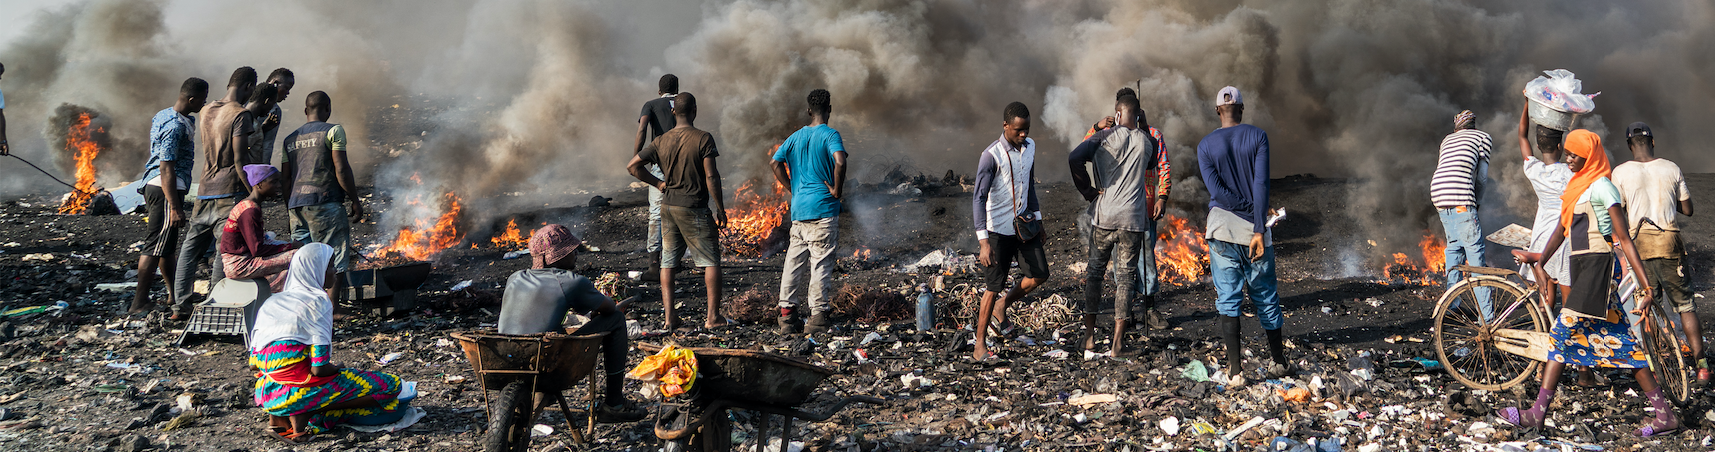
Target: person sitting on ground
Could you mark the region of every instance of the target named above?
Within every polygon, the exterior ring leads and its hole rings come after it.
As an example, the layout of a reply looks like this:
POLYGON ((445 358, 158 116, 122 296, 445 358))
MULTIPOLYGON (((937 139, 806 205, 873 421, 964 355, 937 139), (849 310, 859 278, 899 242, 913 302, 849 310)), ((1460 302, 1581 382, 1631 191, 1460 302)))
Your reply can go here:
POLYGON ((1130 314, 1134 285, 1139 282, 1136 254, 1142 251, 1145 233, 1151 229, 1150 201, 1145 186, 1149 170, 1156 166, 1158 143, 1139 126, 1143 112, 1136 95, 1126 94, 1117 102, 1118 120, 1116 127, 1105 129, 1088 138, 1070 152, 1068 161, 1075 186, 1089 204, 1091 233, 1085 291, 1086 303, 1082 321, 1086 331, 1083 348, 1090 351, 1095 347, 1106 271, 1111 259, 1115 264, 1114 275, 1117 285, 1113 305, 1114 328, 1110 354, 1114 356, 1135 356, 1140 349, 1125 346, 1125 331, 1132 320, 1130 314), (1094 166, 1094 182, 1086 165, 1094 166))
POLYGON ((1035 145, 1029 137, 1031 114, 1022 102, 1011 102, 1003 110, 1003 135, 984 149, 979 159, 972 204, 974 225, 980 246, 978 257, 984 268, 985 287, 974 324, 975 338, 973 358, 979 362, 999 359, 988 350, 986 340, 991 326, 1003 337, 1012 334, 1015 325, 1006 315, 1007 306, 1021 299, 1047 280, 1049 273, 1045 249, 1045 235, 1039 198, 1035 188, 1034 169, 1035 145), (1023 275, 1016 286, 1007 289, 1009 273, 1015 259, 1023 275))
POLYGON ((264 232, 263 215, 257 201, 277 194, 281 185, 277 169, 270 165, 244 165, 243 175, 251 186, 249 195, 232 208, 223 227, 218 246, 227 277, 239 279, 268 279, 272 292, 279 292, 285 288, 285 272, 292 261, 294 251, 299 248, 297 243, 277 241, 264 232))
POLYGON ((1701 329, 1692 292, 1686 281, 1686 269, 1682 262, 1686 252, 1680 233, 1677 215, 1693 216, 1694 210, 1682 171, 1674 162, 1655 156, 1653 133, 1646 123, 1636 122, 1627 127, 1628 144, 1634 160, 1613 168, 1612 180, 1625 197, 1631 234, 1645 265, 1644 272, 1652 286, 1661 289, 1657 296, 1671 302, 1673 310, 1679 313, 1686 339, 1691 355, 1696 359, 1697 381, 1706 386, 1713 375, 1704 356, 1701 329))
POLYGON ((597 406, 598 423, 637 422, 648 414, 625 401, 623 389, 629 347, 625 313, 629 306, 641 298, 638 294, 618 303, 598 291, 590 279, 575 273, 577 250, 582 241, 561 224, 551 224, 535 231, 528 242, 533 264, 531 268, 513 273, 507 280, 499 316, 498 332, 502 334, 522 335, 564 331, 564 320, 569 312, 589 316, 591 320, 569 334, 576 335, 607 333, 602 342, 603 364, 606 375, 605 401, 597 406))
MULTIPOLYGON (((1564 147, 1571 155, 1567 164, 1575 173, 1563 195, 1561 215, 1544 253, 1513 252, 1516 262, 1536 264, 1552 256, 1564 242, 1570 241, 1570 285, 1573 289, 1563 302, 1550 333, 1554 346, 1549 352, 1542 385, 1534 404, 1528 409, 1509 407, 1495 412, 1500 418, 1520 427, 1542 427, 1561 375, 1568 364, 1617 369, 1634 369, 1635 380, 1654 409, 1654 419, 1635 432, 1637 436, 1648 437, 1676 431, 1680 426, 1672 404, 1666 400, 1649 365, 1647 354, 1627 323, 1621 298, 1612 295, 1616 254, 1620 254, 1630 272, 1645 268, 1627 232, 1628 213, 1621 194, 1608 177, 1611 173, 1605 151, 1597 134, 1580 128, 1567 134, 1564 147)), ((1643 315, 1653 300, 1653 289, 1648 278, 1639 276, 1632 315, 1643 315)))
POLYGON ((254 400, 270 417, 270 433, 290 443, 305 442, 337 425, 360 418, 397 414, 406 409, 414 394, 405 390, 408 384, 395 375, 345 368, 333 363, 330 356, 333 304, 323 289, 325 279, 331 272, 332 249, 324 244, 312 243, 299 250, 293 257, 285 290, 270 296, 257 313, 255 329, 250 338, 250 365, 260 371, 254 387, 254 400))
POLYGON ((627 171, 637 179, 664 192, 662 212, 663 259, 660 266, 662 295, 666 330, 675 331, 681 326, 674 305, 674 275, 678 266, 678 258, 688 248, 696 266, 704 270, 707 308, 704 329, 713 329, 733 324, 721 312, 722 281, 721 252, 717 233, 728 225, 723 205, 722 180, 716 162, 719 155, 713 135, 697 128, 693 124, 697 114, 696 98, 690 92, 681 92, 675 98, 672 109, 675 126, 650 143, 627 164, 627 171), (647 171, 646 164, 658 164, 667 177, 658 178, 647 171))

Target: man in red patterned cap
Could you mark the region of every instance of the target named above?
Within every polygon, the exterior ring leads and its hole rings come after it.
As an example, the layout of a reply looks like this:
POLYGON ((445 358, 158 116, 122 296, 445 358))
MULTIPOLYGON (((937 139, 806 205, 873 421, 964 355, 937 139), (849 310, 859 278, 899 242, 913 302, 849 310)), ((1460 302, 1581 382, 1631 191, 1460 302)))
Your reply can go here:
POLYGON ((516 272, 509 277, 505 288, 498 326, 500 334, 534 334, 564 331, 564 320, 569 312, 591 317, 589 321, 570 334, 578 335, 608 332, 602 346, 607 385, 603 403, 597 407, 598 422, 634 422, 644 418, 647 413, 625 402, 623 394, 624 373, 627 369, 626 354, 629 347, 624 311, 641 296, 635 294, 618 304, 598 291, 590 279, 575 273, 576 252, 582 242, 563 225, 553 224, 541 228, 533 233, 529 243, 533 268, 516 272))

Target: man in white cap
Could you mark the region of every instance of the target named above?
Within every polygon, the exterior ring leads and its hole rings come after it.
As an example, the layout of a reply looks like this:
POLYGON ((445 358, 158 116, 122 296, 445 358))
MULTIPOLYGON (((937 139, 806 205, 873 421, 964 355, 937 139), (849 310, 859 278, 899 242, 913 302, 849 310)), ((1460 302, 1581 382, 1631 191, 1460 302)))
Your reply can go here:
POLYGON ((1283 316, 1280 308, 1271 235, 1267 227, 1269 178, 1269 147, 1267 133, 1257 127, 1241 123, 1244 106, 1242 95, 1237 88, 1228 85, 1218 92, 1215 105, 1222 126, 1200 140, 1197 150, 1199 171, 1211 198, 1206 230, 1213 281, 1217 291, 1216 305, 1223 330, 1229 375, 1242 376, 1240 306, 1245 296, 1249 296, 1268 339, 1268 349, 1273 362, 1267 369, 1267 376, 1278 377, 1291 374, 1284 352, 1282 334, 1283 316))

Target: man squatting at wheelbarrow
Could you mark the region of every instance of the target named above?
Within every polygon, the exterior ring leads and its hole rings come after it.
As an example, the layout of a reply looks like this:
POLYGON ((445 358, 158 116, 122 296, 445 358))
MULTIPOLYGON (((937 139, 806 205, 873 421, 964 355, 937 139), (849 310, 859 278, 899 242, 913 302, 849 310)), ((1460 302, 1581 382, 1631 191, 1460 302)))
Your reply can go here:
MULTIPOLYGON (((1678 430, 1679 422, 1648 365, 1644 351, 1626 323, 1619 298, 1610 296, 1616 250, 1624 259, 1627 267, 1636 272, 1645 268, 1628 233, 1628 214, 1619 191, 1608 177, 1611 171, 1599 138, 1591 131, 1580 129, 1567 134, 1563 148, 1571 154, 1567 165, 1575 172, 1563 193, 1560 219, 1543 253, 1513 251, 1515 259, 1522 263, 1537 263, 1553 256, 1563 242, 1570 240, 1570 291, 1557 315, 1551 334, 1555 346, 1548 354, 1542 387, 1533 406, 1527 409, 1511 407, 1497 411, 1497 416, 1515 425, 1526 427, 1541 427, 1566 364, 1635 370, 1635 379, 1655 410, 1655 418, 1634 433, 1644 438, 1678 430)), ((1653 290, 1648 279, 1640 277, 1633 314, 1642 315, 1653 300, 1653 290)))
POLYGON ((617 304, 598 290, 590 279, 575 273, 576 253, 582 241, 562 225, 552 224, 536 230, 528 242, 532 260, 532 268, 515 272, 508 278, 498 322, 498 333, 518 335, 564 331, 563 322, 569 311, 589 316, 591 320, 570 334, 583 335, 610 332, 602 341, 603 365, 607 376, 603 403, 596 408, 598 423, 639 422, 647 413, 624 400, 624 375, 628 367, 626 354, 629 348, 624 311, 641 296, 633 296, 617 304))

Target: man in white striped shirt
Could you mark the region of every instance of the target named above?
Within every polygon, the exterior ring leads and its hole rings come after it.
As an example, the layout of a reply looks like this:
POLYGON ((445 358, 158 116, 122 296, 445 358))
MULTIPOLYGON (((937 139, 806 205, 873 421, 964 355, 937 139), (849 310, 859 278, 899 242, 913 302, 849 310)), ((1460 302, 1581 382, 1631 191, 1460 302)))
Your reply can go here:
MULTIPOLYGON (((1446 258, 1447 284, 1451 286, 1462 279, 1462 274, 1454 268, 1459 265, 1484 266, 1484 235, 1479 221, 1478 208, 1482 196, 1492 144, 1492 137, 1475 127, 1475 116, 1469 109, 1459 113, 1455 119, 1455 131, 1445 137, 1440 144, 1438 164, 1431 182, 1431 198, 1437 210, 1447 236, 1446 258)), ((1492 312, 1485 294, 1478 293, 1479 301, 1485 314, 1492 312)))

